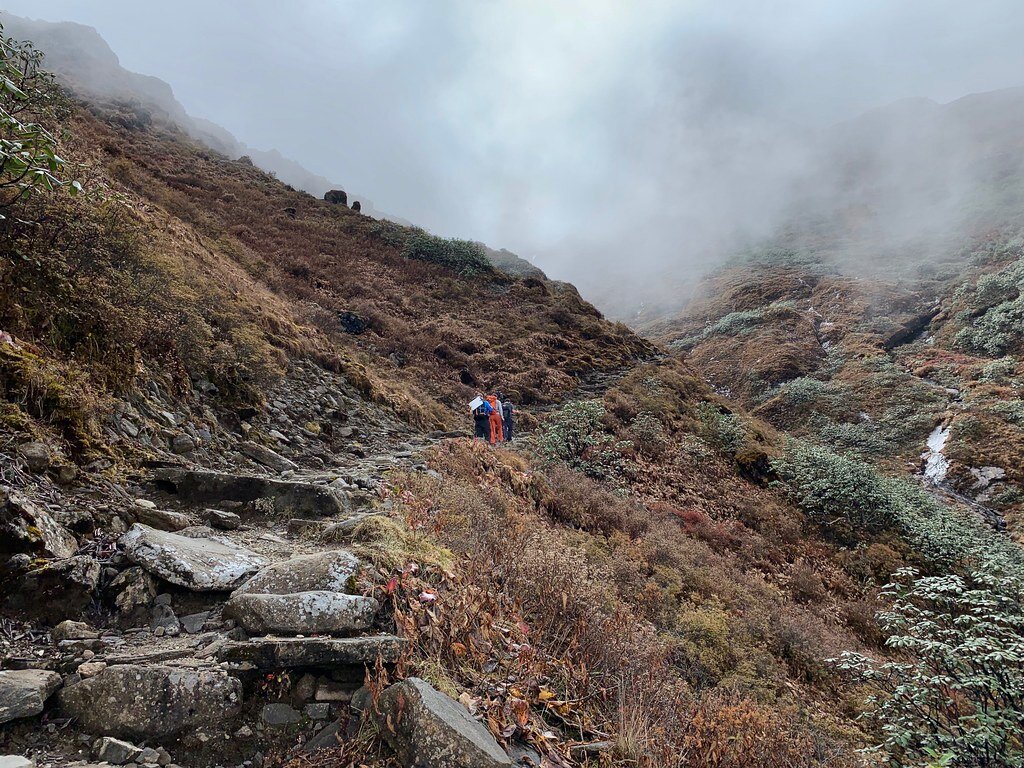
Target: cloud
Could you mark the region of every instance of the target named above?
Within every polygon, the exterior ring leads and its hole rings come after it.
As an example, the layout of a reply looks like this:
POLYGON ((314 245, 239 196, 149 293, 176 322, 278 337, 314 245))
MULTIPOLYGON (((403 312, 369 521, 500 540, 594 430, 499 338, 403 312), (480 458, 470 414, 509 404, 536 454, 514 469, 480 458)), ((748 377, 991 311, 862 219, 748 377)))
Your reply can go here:
POLYGON ((381 208, 442 234, 474 238, 530 256, 555 275, 577 281, 596 294, 610 287, 622 295, 632 277, 638 291, 668 272, 684 282, 744 239, 770 232, 798 199, 806 199, 809 168, 820 159, 808 151, 813 135, 862 111, 900 98, 922 96, 945 102, 967 93, 1019 85, 1024 67, 1024 14, 1017 0, 960 1, 733 0, 506 2, 393 0, 387 3, 298 1, 286 6, 265 0, 244 3, 8 0, 9 11, 54 20, 72 20, 96 26, 129 68, 164 78, 192 114, 219 122, 252 146, 275 147, 317 172, 361 191, 381 208))

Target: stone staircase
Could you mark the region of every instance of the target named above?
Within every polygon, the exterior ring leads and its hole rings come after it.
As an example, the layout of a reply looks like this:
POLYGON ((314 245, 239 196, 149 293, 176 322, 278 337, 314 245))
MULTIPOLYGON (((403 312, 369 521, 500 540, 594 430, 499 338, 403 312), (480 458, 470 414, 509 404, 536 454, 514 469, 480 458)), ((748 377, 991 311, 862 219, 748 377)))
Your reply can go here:
POLYGON ((120 537, 115 565, 107 566, 106 580, 123 584, 115 599, 117 610, 110 629, 102 630, 67 621, 55 638, 64 685, 56 694, 59 714, 90 735, 126 740, 157 740, 189 764, 242 764, 280 735, 284 742, 337 743, 319 731, 336 732, 369 669, 394 664, 402 650, 402 641, 390 632, 390 618, 374 597, 354 593, 362 563, 345 547, 325 542, 300 523, 317 523, 317 530, 363 520, 375 513, 365 489, 330 484, 327 476, 294 474, 287 478, 174 467, 153 470, 151 498, 140 509, 139 521, 120 537), (228 742, 215 734, 244 722, 228 742))

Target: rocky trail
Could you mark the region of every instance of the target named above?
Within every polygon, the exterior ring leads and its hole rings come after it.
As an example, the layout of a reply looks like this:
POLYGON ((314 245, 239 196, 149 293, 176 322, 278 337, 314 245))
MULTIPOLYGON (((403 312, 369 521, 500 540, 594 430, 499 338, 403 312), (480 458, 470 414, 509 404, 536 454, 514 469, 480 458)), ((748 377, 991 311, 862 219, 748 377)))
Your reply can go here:
POLYGON ((86 470, 73 488, 59 481, 60 458, 45 446, 23 447, 5 471, 0 498, 0 517, 11 574, 4 597, 7 610, 26 619, 0 625, 0 755, 0 764, 45 766, 117 764, 263 766, 332 746, 365 715, 386 722, 385 736, 406 765, 512 765, 488 731, 462 707, 413 677, 386 689, 371 708, 366 671, 393 665, 403 650, 387 608, 370 594, 376 575, 348 546, 359 527, 389 511, 377 492, 387 469, 428 470, 419 458, 424 449, 449 435, 416 433, 392 415, 357 398, 342 378, 300 367, 261 413, 207 414, 170 409, 155 387, 147 398, 120 409, 108 424, 111 435, 153 448, 147 471, 114 480, 101 464, 86 470))

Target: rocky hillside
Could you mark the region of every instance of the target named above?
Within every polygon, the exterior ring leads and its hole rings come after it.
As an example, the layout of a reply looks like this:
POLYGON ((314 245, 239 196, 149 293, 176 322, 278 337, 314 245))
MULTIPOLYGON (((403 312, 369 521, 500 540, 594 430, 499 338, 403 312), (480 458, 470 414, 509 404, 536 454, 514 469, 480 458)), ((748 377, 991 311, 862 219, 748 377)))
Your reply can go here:
MULTIPOLYGON (((692 766, 719 768, 868 765, 864 747, 896 764, 1013 765, 974 759, 983 754, 1021 755, 1018 579, 1024 570, 1017 547, 961 496, 938 498, 899 470, 936 423, 970 418, 974 403, 1015 385, 1005 357, 1016 349, 1017 244, 976 253, 966 273, 932 275, 920 286, 870 284, 803 264, 779 264, 757 286, 739 269, 717 278, 718 294, 647 341, 510 254, 433 236, 300 193, 244 161, 220 155, 137 103, 72 97, 40 78, 17 78, 23 94, 0 96, 39 151, 39 184, 0 175, 0 189, 17 188, 0 227, 0 568, 0 751, 10 765, 353 766, 692 766), (493 447, 469 438, 465 403, 478 389, 503 388, 517 404, 517 440, 493 447), (934 626, 951 650, 939 660, 913 654, 934 626), (946 667, 969 673, 975 685, 950 698, 946 667), (791 395, 828 419, 837 438, 785 399, 791 395), (887 430, 860 430, 858 408, 887 430), (844 449, 854 446, 879 444, 877 457, 844 449), (987 609, 971 613, 952 594, 987 609), (938 715, 920 717, 922 697, 938 715)), ((1015 483, 1009 465, 984 472, 994 494, 1015 483)), ((1012 506, 973 501, 1010 519, 1012 506)), ((9 43, 4 62, 26 63, 9 43)))
POLYGON ((921 474, 937 461, 942 466, 929 479, 978 508, 998 526, 1008 525, 1010 533, 1019 538, 1016 521, 1021 503, 1019 464, 1024 437, 1015 409, 1019 401, 1021 336, 1017 318, 1021 264, 1020 237, 1000 235, 978 240, 913 278, 889 280, 852 274, 815 258, 782 253, 755 265, 730 268, 707 280, 702 298, 676 319, 650 325, 651 337, 673 349, 721 393, 736 400, 778 428, 854 454, 895 471, 921 474))

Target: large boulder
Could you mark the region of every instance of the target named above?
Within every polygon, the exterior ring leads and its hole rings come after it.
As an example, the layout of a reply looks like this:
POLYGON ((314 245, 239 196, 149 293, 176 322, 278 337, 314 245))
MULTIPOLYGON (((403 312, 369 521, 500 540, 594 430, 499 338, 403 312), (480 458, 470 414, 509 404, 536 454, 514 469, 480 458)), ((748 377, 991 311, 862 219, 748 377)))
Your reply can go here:
POLYGON ((34 716, 42 712, 45 702, 61 684, 61 676, 51 671, 28 669, 30 670, 8 670, 0 671, 0 723, 4 723, 15 719, 34 716))
POLYGON ((0 553, 23 553, 50 558, 67 558, 75 554, 79 548, 76 538, 53 518, 47 510, 31 501, 26 497, 8 488, 0 487, 0 553))
POLYGON ((224 606, 223 616, 235 619, 249 634, 347 634, 369 628, 379 607, 378 602, 374 598, 324 591, 311 591, 284 595, 270 594, 234 594, 224 606))
POLYGON ((152 574, 173 584, 195 591, 225 591, 233 589, 266 564, 265 560, 255 553, 221 537, 207 537, 195 538, 158 530, 137 523, 120 539, 129 560, 141 566, 152 574))
POLYGON ((95 676, 63 688, 58 697, 63 713, 78 720, 78 727, 85 732, 104 734, 126 739, 136 738, 150 740, 173 735, 187 729, 211 724, 237 715, 241 709, 242 687, 241 681, 218 669, 194 669, 165 666, 144 666, 127 664, 108 667, 95 676))
POLYGON ((347 205, 347 192, 343 190, 332 189, 324 194, 324 200, 329 203, 334 204, 347 205))
POLYGON ((236 590, 236 594, 285 594, 314 591, 348 592, 359 565, 358 559, 348 551, 338 550, 293 557, 270 565, 261 570, 236 590))
POLYGON ((512 761, 484 726, 472 718, 462 705, 441 693, 420 678, 409 678, 387 688, 380 696, 377 707, 370 710, 385 738, 395 751, 402 764, 411 768, 496 768, 512 765, 512 761))
POLYGON ((283 480, 254 476, 232 474, 207 470, 189 470, 178 468, 162 468, 155 471, 154 478, 158 485, 176 494, 185 502, 203 504, 225 501, 250 502, 263 498, 271 499, 277 513, 309 516, 329 516, 346 512, 351 505, 348 497, 330 487, 307 482, 283 480))

